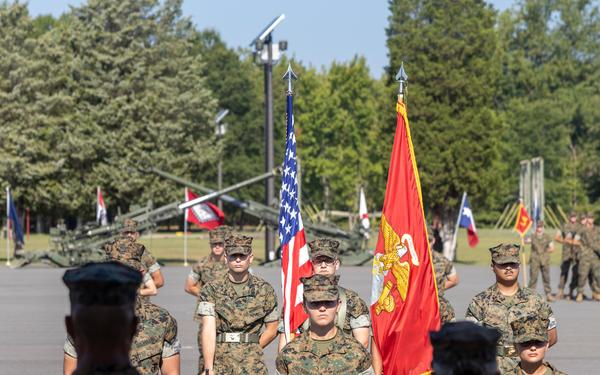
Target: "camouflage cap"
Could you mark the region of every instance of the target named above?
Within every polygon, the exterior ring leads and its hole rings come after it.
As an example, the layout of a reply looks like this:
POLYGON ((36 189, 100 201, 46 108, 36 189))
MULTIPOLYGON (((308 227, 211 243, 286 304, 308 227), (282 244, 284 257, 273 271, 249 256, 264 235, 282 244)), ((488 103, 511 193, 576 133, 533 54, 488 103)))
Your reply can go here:
POLYGON ((544 221, 540 220, 539 219, 536 223, 536 227, 544 227, 544 221))
POLYGON ((501 244, 496 246, 489 249, 491 253, 491 257, 493 262, 497 264, 516 263, 520 264, 519 253, 520 249, 520 245, 516 244, 501 244))
POLYGON ((63 281, 69 289, 69 294, 71 306, 79 305, 90 306, 102 305, 123 306, 134 305, 136 300, 137 290, 142 280, 142 276, 140 272, 133 269, 118 262, 112 261, 101 263, 89 263, 79 268, 67 270, 64 274, 63 281))
POLYGON ((231 255, 238 254, 249 255, 252 251, 252 244, 253 238, 248 236, 241 235, 232 233, 225 238, 225 252, 227 256, 231 255))
POLYGON ((511 322, 511 326, 513 333, 514 343, 524 343, 530 341, 540 341, 544 342, 548 341, 548 328, 549 320, 536 315, 526 315, 516 320, 511 322))
POLYGON ((578 216, 576 211, 571 211, 569 215, 569 217, 576 217, 578 216))
POLYGON ((337 240, 326 238, 318 238, 308 243, 310 250, 310 256, 312 260, 319 256, 325 256, 334 259, 338 259, 338 248, 340 244, 337 240))
POLYGON ((138 222, 135 220, 130 218, 126 218, 123 223, 123 227, 121 232, 124 233, 133 232, 137 232, 137 230, 138 222))
POLYGON ((224 225, 222 225, 214 229, 209 232, 209 241, 211 245, 215 243, 220 243, 224 244, 225 242, 226 237, 230 235, 231 231, 231 227, 224 225))
POLYGON ((337 301, 339 298, 338 283, 339 279, 339 275, 331 275, 329 276, 316 274, 309 277, 301 278, 304 288, 303 295, 305 300, 309 302, 320 301, 337 301))
POLYGON ((496 348, 500 333, 497 329, 484 327, 469 321, 462 321, 458 322, 450 322, 443 325, 439 332, 430 332, 430 338, 433 348, 433 354, 432 367, 437 368, 449 368, 461 362, 476 359, 492 365, 496 365, 496 348))

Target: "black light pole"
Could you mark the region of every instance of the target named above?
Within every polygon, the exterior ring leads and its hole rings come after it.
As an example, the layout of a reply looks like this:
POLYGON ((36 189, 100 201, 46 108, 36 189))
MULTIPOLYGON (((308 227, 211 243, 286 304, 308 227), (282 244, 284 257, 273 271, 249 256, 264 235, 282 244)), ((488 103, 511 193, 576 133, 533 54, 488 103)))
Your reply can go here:
MULTIPOLYGON (((265 171, 272 171, 274 167, 274 150, 273 145, 274 141, 273 122, 273 104, 272 81, 273 52, 272 37, 270 33, 265 40, 265 46, 267 50, 267 58, 264 64, 264 81, 265 103, 265 126, 264 130, 265 142, 265 171)), ((265 235, 265 261, 274 260, 275 237, 275 233, 274 229, 267 225, 265 235)), ((275 194, 274 189, 274 179, 267 179, 265 182, 265 204, 271 207, 274 203, 275 194)))
MULTIPOLYGON (((270 173, 274 168, 274 152, 273 107, 272 78, 272 71, 273 65, 279 61, 281 51, 287 49, 287 42, 281 41, 277 44, 273 44, 272 31, 286 18, 283 14, 276 18, 255 38, 251 44, 254 48, 255 58, 257 57, 262 64, 264 69, 265 118, 264 136, 265 140, 265 171, 270 173)), ((265 233, 265 261, 270 261, 275 259, 275 230, 267 225, 265 233)), ((274 179, 267 179, 265 183, 265 204, 272 207, 277 204, 274 188, 274 179)))
MULTIPOLYGON (((226 132, 227 124, 221 122, 225 116, 230 112, 227 108, 220 110, 215 119, 215 130, 216 136, 219 141, 222 139, 226 132)), ((222 190, 222 150, 219 151, 217 170, 217 190, 222 190)), ((218 206, 221 211, 222 209, 222 201, 218 198, 218 206)))

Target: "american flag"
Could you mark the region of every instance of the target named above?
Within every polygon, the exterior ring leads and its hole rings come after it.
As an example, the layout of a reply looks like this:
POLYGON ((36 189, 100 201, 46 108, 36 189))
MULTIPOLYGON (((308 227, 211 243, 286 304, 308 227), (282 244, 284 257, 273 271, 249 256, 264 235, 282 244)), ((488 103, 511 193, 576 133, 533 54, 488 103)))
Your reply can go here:
MULTIPOLYGON (((303 293, 303 286, 300 280, 301 277, 310 276, 312 272, 312 267, 309 258, 298 198, 299 191, 298 184, 296 152, 296 141, 294 128, 293 105, 293 98, 291 90, 287 92, 287 129, 285 155, 284 159, 280 194, 279 237, 281 248, 282 271, 283 309, 283 319, 286 342, 290 341, 290 333, 295 332, 302 323, 306 320, 307 316, 302 307, 303 293)), ((287 74, 294 73, 289 69, 287 74)))

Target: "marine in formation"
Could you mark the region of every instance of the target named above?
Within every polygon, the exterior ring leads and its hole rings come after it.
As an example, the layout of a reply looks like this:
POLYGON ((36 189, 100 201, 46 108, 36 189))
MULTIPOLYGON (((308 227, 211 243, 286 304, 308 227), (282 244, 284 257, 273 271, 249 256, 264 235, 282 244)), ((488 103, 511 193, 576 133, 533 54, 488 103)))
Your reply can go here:
POLYGON ((273 287, 261 278, 251 274, 249 269, 253 259, 251 237, 236 234, 232 234, 225 239, 225 252, 227 260, 228 272, 222 279, 213 280, 201 288, 197 312, 202 319, 202 350, 205 374, 268 374, 262 351, 276 336, 278 320, 277 300, 273 287))
POLYGON ((336 314, 340 312, 341 304, 338 284, 339 276, 316 274, 307 278, 301 278, 304 287, 303 298, 303 308, 308 315, 309 327, 283 347, 276 359, 276 367, 278 374, 374 374, 369 353, 366 348, 351 335, 347 334, 335 324, 336 314))
POLYGON ((511 323, 521 317, 534 313, 548 322, 547 326, 549 346, 554 345, 557 341, 557 326, 555 317, 549 304, 538 294, 534 290, 518 285, 518 278, 520 266, 520 246, 515 244, 501 244, 490 249, 492 261, 491 268, 496 280, 494 284, 474 297, 467 309, 466 319, 484 326, 498 329, 501 335, 497 347, 497 357, 500 373, 505 374, 511 373, 518 364, 518 354, 515 348, 511 323))
POLYGON ((532 314, 523 316, 518 319, 511 322, 511 326, 516 350, 518 355, 519 361, 513 372, 514 375, 528 375, 532 374, 551 375, 566 375, 544 360, 549 346, 547 325, 548 327, 548 320, 535 314, 532 314))
POLYGON ((552 238, 544 232, 544 225, 543 221, 538 221, 536 224, 535 232, 531 237, 530 277, 528 287, 535 290, 539 274, 541 273, 545 293, 547 301, 551 302, 556 301, 552 294, 550 283, 550 255, 554 250, 554 246, 552 238))

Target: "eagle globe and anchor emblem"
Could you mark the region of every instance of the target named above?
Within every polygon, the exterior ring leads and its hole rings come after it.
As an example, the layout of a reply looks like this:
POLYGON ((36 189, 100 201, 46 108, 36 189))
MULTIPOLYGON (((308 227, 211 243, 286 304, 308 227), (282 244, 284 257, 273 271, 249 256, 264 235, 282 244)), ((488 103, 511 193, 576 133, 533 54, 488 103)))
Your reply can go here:
POLYGON ((412 237, 405 233, 401 237, 396 233, 388 222, 384 215, 382 215, 381 229, 384 240, 384 253, 379 253, 374 256, 372 272, 374 279, 371 296, 372 296, 371 305, 375 304, 375 313, 378 315, 383 311, 390 313, 396 308, 396 302, 392 293, 395 286, 402 300, 405 302, 408 289, 410 274, 410 266, 408 260, 405 256, 408 252, 410 258, 410 262, 415 266, 419 266, 419 260, 414 245, 412 237), (395 279, 395 283, 391 280, 383 281, 390 271, 395 279))

